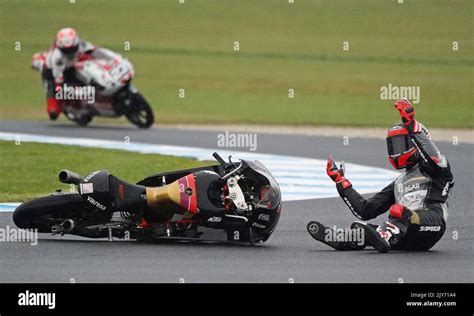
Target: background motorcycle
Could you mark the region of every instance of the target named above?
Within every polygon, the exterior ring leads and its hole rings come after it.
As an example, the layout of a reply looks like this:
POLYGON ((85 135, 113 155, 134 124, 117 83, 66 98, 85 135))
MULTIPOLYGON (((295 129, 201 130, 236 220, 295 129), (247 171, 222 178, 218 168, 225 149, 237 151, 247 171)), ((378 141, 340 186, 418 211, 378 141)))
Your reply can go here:
POLYGON ((199 239, 202 233, 201 227, 223 230, 226 234, 228 241, 248 242, 253 243, 266 241, 274 231, 279 220, 281 207, 281 195, 279 187, 272 175, 259 161, 242 161, 226 163, 218 154, 213 153, 219 165, 203 167, 154 175, 142 180, 135 185, 127 183, 104 171, 93 172, 84 178, 70 171, 64 170, 59 173, 59 180, 64 183, 72 183, 78 186, 79 193, 57 193, 24 203, 17 207, 13 215, 14 223, 20 228, 33 228, 43 233, 70 234, 93 238, 115 237, 128 239, 151 240, 158 238, 184 238, 199 239), (114 212, 121 215, 114 217, 114 212))
MULTIPOLYGON (((89 86, 95 88, 95 95, 94 102, 78 96, 67 100, 65 99, 59 100, 63 112, 67 118, 81 126, 85 126, 91 122, 94 116, 113 117, 118 117, 125 115, 130 122, 141 128, 149 128, 154 122, 154 117, 152 109, 146 100, 140 93, 131 83, 134 76, 134 70, 132 65, 129 61, 118 54, 103 48, 98 48, 92 53, 92 58, 77 62, 74 66, 74 76, 78 79, 69 85, 76 86, 89 86)), ((33 59, 32 68, 40 71, 43 69, 46 56, 46 52, 33 55, 33 59)))

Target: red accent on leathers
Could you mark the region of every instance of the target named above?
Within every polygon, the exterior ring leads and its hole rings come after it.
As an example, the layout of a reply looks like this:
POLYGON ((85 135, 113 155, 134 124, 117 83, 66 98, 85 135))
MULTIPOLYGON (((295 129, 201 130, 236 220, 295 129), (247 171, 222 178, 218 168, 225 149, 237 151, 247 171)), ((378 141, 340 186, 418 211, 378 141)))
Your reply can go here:
POLYGON ((49 114, 54 113, 58 115, 61 113, 61 108, 59 102, 56 98, 49 98, 51 97, 47 98, 47 111, 49 114))
POLYGON ((349 180, 345 179, 342 181, 341 180, 342 187, 345 189, 351 186, 352 185, 349 180))
POLYGON ((393 204, 390 208, 389 212, 391 217, 398 219, 403 219, 403 213, 404 213, 406 209, 403 205, 399 204, 393 204))

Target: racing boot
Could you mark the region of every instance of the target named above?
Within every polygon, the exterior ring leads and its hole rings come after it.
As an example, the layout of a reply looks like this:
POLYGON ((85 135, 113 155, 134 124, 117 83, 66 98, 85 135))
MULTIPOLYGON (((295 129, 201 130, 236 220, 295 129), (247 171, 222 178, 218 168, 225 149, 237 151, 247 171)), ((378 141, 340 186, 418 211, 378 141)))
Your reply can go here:
POLYGON ((356 229, 363 229, 364 233, 365 244, 374 247, 378 251, 384 253, 388 252, 391 248, 390 239, 395 236, 400 232, 396 230, 399 228, 388 222, 385 223, 376 228, 371 225, 367 223, 359 222, 354 222, 352 226, 356 229))
POLYGON ((52 97, 48 97, 47 100, 47 111, 49 115, 50 120, 55 121, 58 117, 61 112, 61 108, 60 107, 59 102, 56 98, 52 97))
POLYGON ((389 221, 375 228, 374 225, 358 222, 354 222, 353 226, 364 229, 364 235, 366 244, 370 245, 380 252, 385 253, 389 252, 392 246, 398 243, 404 236, 406 234, 407 228, 412 212, 400 204, 393 204, 390 209, 389 221))
POLYGON ((315 221, 310 221, 307 226, 308 233, 316 240, 325 244, 337 250, 342 251, 346 251, 363 250, 366 246, 364 239, 363 230, 360 230, 352 224, 349 230, 339 231, 339 232, 330 227, 328 227, 319 222, 315 221), (337 237, 341 232, 348 238, 343 238, 339 241, 337 237))
POLYGON ((369 223, 362 222, 360 221, 356 221, 352 223, 350 227, 353 230, 362 230, 362 236, 363 240, 359 240, 357 250, 361 250, 371 244, 367 244, 367 240, 365 237, 365 230, 359 225, 363 225, 363 227, 367 226, 373 228, 373 229, 377 229, 378 227, 377 225, 369 223))

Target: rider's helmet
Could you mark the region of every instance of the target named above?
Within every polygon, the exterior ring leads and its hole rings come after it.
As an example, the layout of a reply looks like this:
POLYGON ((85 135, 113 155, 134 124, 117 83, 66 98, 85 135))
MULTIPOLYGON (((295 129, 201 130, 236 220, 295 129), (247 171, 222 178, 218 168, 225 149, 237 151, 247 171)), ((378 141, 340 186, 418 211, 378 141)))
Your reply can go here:
POLYGON ((69 59, 73 59, 78 51, 80 42, 79 38, 75 29, 71 28, 63 28, 57 33, 56 42, 56 47, 69 59))
POLYGON ((409 133, 405 126, 401 123, 392 125, 387 133, 386 141, 387 143, 388 159, 394 168, 398 169, 409 168, 413 166, 418 163, 420 156, 418 150, 410 137, 409 133))

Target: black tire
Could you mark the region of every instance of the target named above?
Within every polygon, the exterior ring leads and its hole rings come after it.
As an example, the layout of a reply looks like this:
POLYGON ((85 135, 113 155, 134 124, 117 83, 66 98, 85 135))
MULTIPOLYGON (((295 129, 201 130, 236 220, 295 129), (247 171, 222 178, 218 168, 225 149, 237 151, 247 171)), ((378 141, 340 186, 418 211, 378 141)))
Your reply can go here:
POLYGON ((67 193, 63 194, 55 194, 35 199, 24 203, 18 206, 13 213, 13 221, 17 227, 25 229, 37 229, 41 233, 50 233, 52 226, 58 224, 67 219, 75 219, 81 221, 86 221, 90 223, 95 222, 100 223, 110 220, 112 214, 99 215, 96 209, 84 201, 80 195, 76 193, 67 193))
POLYGON ((80 117, 75 116, 74 118, 71 118, 66 111, 63 111, 64 114, 67 119, 74 122, 78 125, 84 127, 86 126, 92 121, 93 117, 90 113, 86 114, 84 114, 80 117))
POLYGON ((86 115, 82 115, 79 119, 78 117, 75 121, 79 126, 85 127, 86 126, 92 121, 93 117, 93 116, 89 114, 84 114, 86 115))
POLYGON ((126 114, 127 119, 133 124, 140 128, 149 128, 154 122, 154 115, 152 110, 150 106, 144 97, 139 93, 135 93, 133 96, 132 108, 129 113, 126 114))

